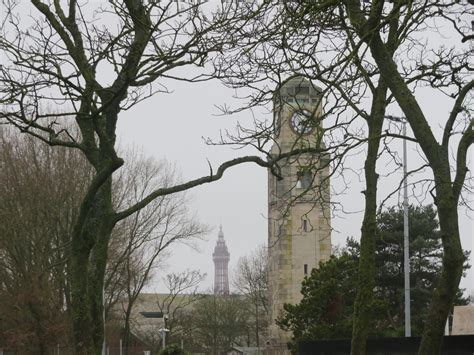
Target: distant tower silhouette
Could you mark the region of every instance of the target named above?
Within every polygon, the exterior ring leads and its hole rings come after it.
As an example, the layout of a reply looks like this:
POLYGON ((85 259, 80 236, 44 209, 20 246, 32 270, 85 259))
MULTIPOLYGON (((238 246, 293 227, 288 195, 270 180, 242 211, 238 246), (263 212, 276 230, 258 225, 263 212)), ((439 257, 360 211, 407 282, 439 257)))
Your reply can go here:
POLYGON ((218 236, 218 240, 215 247, 213 255, 213 259, 215 267, 214 292, 214 294, 229 294, 228 264, 230 257, 227 247, 224 240, 224 236, 221 224, 218 236))

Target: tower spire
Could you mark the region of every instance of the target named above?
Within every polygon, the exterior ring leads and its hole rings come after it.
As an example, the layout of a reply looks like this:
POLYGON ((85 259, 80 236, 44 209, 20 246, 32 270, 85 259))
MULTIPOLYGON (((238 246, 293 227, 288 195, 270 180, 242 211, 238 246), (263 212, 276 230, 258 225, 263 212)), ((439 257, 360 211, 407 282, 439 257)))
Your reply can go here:
POLYGON ((215 268, 214 289, 214 294, 229 294, 228 264, 230 258, 230 254, 225 243, 223 230, 222 223, 219 227, 218 238, 214 251, 213 255, 213 259, 215 268))

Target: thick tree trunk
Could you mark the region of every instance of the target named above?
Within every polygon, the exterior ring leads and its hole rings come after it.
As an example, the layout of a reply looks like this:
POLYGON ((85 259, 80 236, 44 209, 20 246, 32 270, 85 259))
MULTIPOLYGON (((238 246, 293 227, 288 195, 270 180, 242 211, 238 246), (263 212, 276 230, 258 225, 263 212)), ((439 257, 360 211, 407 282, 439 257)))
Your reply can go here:
POLYGON ((47 347, 45 342, 44 331, 44 324, 42 324, 42 317, 36 306, 36 305, 31 302, 28 302, 28 306, 32 315, 34 319, 36 336, 38 341, 38 355, 46 355, 47 353, 47 347))
POLYGON ((365 209, 363 222, 361 230, 360 251, 360 255, 357 293, 354 307, 353 328, 351 350, 351 354, 358 354, 362 355, 366 353, 366 342, 372 310, 373 290, 375 286, 375 241, 377 230, 376 220, 377 204, 376 198, 377 194, 377 184, 378 176, 376 172, 376 165, 385 110, 385 104, 387 89, 386 85, 381 81, 375 92, 371 111, 371 115, 367 122, 369 131, 368 150, 365 165, 365 177, 366 181, 365 200, 365 209))
POLYGON ((259 334, 259 322, 258 299, 256 299, 255 302, 255 308, 256 314, 255 312, 256 318, 256 344, 258 351, 257 349, 258 354, 260 351, 259 334))
POLYGON ((462 274, 464 258, 459 236, 457 206, 457 202, 453 195, 449 185, 441 182, 437 182, 437 197, 435 201, 438 208, 438 212, 443 248, 442 269, 436 285, 428 311, 419 351, 419 355, 441 354, 441 348, 445 324, 456 295, 462 274))
POLYGON ((99 190, 94 199, 90 210, 79 234, 74 236, 72 241, 70 262, 71 278, 71 310, 73 321, 73 329, 76 352, 79 355, 101 355, 104 333, 103 283, 107 258, 107 248, 113 226, 111 196, 111 181, 110 177, 99 190))
POLYGON ((457 205, 458 199, 454 194, 450 174, 450 168, 447 148, 438 144, 424 115, 416 100, 398 71, 395 62, 377 33, 370 41, 371 52, 379 68, 380 72, 404 113, 413 131, 415 136, 428 160, 434 175, 436 196, 434 197, 438 212, 443 249, 442 268, 428 311, 419 351, 423 355, 433 355, 440 354, 443 334, 446 320, 456 294, 462 274, 464 256, 461 246, 458 225, 457 205))

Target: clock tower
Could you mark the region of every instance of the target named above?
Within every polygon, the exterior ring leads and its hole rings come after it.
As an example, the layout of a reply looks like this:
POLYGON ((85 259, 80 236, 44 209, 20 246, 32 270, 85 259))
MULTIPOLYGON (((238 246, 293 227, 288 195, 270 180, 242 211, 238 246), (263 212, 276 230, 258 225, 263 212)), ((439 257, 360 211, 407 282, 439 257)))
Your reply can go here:
POLYGON ((329 259, 331 252, 329 169, 329 155, 324 153, 323 130, 321 122, 322 112, 322 91, 302 77, 298 76, 289 79, 281 85, 274 98, 274 144, 271 151, 272 156, 313 147, 314 152, 295 155, 279 162, 278 177, 269 171, 268 180, 269 235, 268 240, 269 266, 269 295, 270 309, 269 336, 267 347, 270 353, 277 354, 287 353, 287 343, 292 335, 279 329, 275 321, 283 309, 285 303, 295 304, 301 300, 301 284, 305 276, 309 276, 312 269, 318 267, 319 262, 329 259))

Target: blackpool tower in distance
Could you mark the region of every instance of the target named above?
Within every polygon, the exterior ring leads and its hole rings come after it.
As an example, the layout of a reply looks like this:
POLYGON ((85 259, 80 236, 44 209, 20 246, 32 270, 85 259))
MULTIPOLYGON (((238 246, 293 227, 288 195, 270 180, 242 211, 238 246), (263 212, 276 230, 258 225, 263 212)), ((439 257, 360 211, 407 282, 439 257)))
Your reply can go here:
POLYGON ((214 294, 219 295, 225 295, 229 294, 228 264, 230 259, 230 255, 226 246, 224 238, 224 234, 222 230, 222 224, 219 230, 217 243, 216 244, 213 255, 213 259, 215 268, 214 287, 214 294))

